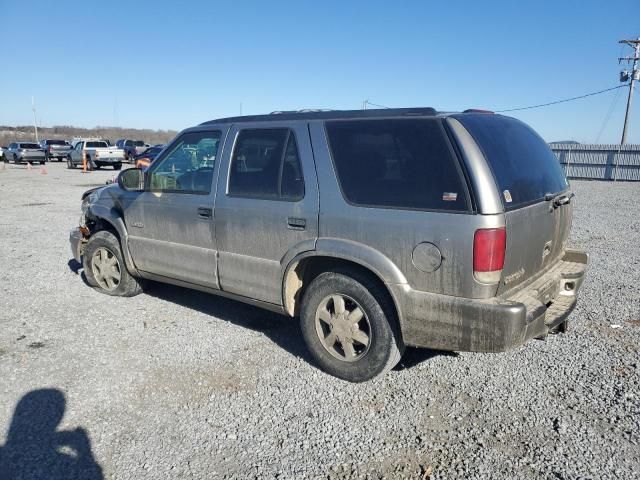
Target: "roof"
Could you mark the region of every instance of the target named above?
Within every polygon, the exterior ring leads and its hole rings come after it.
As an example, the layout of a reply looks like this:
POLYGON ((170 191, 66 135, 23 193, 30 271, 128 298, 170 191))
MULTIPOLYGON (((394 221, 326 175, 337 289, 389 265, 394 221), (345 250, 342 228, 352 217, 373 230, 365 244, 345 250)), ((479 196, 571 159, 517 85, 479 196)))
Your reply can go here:
POLYGON ((212 120, 203 123, 200 125, 207 125, 225 123, 236 123, 266 121, 309 120, 355 119, 364 118, 389 117, 404 117, 408 116, 415 117, 435 116, 439 113, 433 108, 429 107, 417 107, 415 108, 370 109, 364 110, 314 110, 284 111, 272 112, 271 114, 233 117, 223 118, 212 120))

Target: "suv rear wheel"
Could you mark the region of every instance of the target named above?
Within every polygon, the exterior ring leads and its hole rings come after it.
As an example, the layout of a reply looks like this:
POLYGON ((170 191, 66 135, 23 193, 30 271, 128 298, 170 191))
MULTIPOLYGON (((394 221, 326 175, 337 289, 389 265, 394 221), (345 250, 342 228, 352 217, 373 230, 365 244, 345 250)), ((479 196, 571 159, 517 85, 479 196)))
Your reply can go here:
POLYGON ((353 382, 362 382, 372 379, 385 373, 398 363, 404 348, 398 330, 393 307, 387 295, 378 284, 356 270, 341 270, 322 273, 311 282, 304 295, 301 316, 301 328, 307 346, 315 360, 323 370, 337 377, 353 382))
POLYGON ((108 295, 128 297, 137 295, 142 292, 140 282, 128 272, 122 254, 119 242, 116 236, 108 231, 99 231, 90 237, 85 249, 83 257, 83 268, 88 283, 97 290, 108 295))

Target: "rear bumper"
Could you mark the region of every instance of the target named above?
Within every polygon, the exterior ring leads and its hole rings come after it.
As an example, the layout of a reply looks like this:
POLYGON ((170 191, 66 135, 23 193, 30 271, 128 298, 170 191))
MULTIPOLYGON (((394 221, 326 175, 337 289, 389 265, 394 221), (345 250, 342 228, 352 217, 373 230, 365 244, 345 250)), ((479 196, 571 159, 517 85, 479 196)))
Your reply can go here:
POLYGON ((577 295, 585 277, 588 260, 588 254, 575 250, 567 250, 563 258, 547 272, 517 292, 509 293, 504 296, 485 300, 474 300, 415 291, 405 285, 389 285, 399 307, 403 339, 407 345, 455 351, 500 352, 521 345, 530 339, 545 336, 555 327, 564 322, 576 305, 577 295))
POLYGON ((124 160, 124 158, 104 158, 100 157, 94 160, 93 159, 94 163, 101 164, 113 164, 122 163, 124 160))

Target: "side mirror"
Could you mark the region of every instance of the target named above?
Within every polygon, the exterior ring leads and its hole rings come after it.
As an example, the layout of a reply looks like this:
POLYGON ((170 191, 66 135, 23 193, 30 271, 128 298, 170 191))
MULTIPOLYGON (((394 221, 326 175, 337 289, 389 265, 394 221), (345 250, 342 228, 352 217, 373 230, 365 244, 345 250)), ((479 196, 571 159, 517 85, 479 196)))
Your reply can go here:
POLYGON ((144 182, 145 178, 143 170, 139 168, 132 168, 123 171, 119 174, 117 180, 119 187, 126 191, 144 191, 144 182))

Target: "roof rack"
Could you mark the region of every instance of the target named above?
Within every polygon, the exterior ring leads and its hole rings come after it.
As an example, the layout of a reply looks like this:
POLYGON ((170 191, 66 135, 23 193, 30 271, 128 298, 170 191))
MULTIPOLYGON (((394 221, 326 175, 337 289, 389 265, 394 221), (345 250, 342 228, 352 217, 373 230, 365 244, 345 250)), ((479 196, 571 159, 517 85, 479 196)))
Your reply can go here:
POLYGON ((265 121, 298 120, 329 120, 336 119, 390 117, 409 116, 434 116, 438 113, 433 107, 419 107, 417 108, 368 109, 366 110, 313 110, 277 111, 264 115, 242 116, 222 118, 204 122, 200 125, 207 125, 221 123, 239 123, 265 121))

